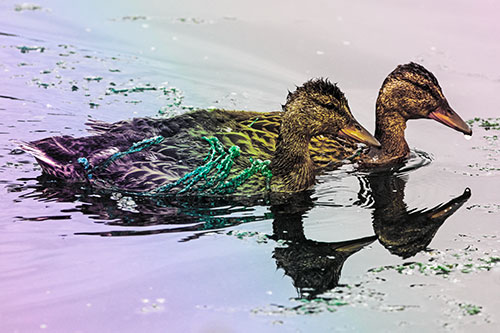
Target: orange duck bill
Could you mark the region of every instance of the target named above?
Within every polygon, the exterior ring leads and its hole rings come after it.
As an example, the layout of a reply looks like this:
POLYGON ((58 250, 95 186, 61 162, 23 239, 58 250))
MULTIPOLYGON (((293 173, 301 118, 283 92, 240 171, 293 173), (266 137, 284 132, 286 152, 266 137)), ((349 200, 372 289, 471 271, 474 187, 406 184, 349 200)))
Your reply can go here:
POLYGON ((338 134, 341 137, 354 140, 357 142, 366 144, 371 146, 380 147, 381 145, 379 141, 373 136, 363 127, 357 122, 353 121, 351 124, 341 129, 338 134))
POLYGON ((461 118, 449 105, 446 101, 442 106, 439 107, 428 115, 428 118, 433 119, 445 125, 463 133, 467 135, 472 135, 472 131, 470 127, 461 118))

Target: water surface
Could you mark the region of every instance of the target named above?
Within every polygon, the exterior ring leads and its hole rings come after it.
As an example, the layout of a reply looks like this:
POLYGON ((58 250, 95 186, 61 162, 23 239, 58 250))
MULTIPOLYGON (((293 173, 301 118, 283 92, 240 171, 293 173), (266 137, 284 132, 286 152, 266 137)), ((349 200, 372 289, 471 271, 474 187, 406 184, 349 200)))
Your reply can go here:
POLYGON ((494 1, 382 2, 319 1, 298 3, 254 1, 235 2, 219 0, 208 5, 199 1, 98 2, 45 1, 32 5, 8 0, 0 3, 0 160, 0 262, 0 326, 4 332, 191 331, 197 332, 284 331, 497 331, 500 318, 498 251, 499 241, 498 218, 500 210, 498 126, 488 127, 474 121, 472 140, 431 120, 410 121, 407 131, 407 140, 417 153, 405 171, 367 176, 348 167, 319 176, 317 187, 286 206, 254 203, 166 200, 155 201, 98 193, 45 179, 34 159, 18 150, 12 139, 31 141, 53 135, 87 135, 84 124, 89 117, 111 122, 138 116, 174 115, 198 106, 267 111, 280 109, 287 92, 312 77, 328 77, 345 91, 355 117, 370 130, 374 130, 374 103, 383 78, 399 64, 417 60, 436 75, 451 105, 465 119, 480 118, 498 122, 500 76, 497 14, 500 6, 494 1))

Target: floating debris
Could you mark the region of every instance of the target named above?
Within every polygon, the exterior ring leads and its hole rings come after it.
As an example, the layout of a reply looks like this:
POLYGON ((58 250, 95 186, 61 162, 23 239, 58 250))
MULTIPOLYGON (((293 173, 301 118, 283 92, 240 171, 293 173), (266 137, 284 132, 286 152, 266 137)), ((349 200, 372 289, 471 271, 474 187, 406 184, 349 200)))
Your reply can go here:
MULTIPOLYGON (((127 95, 129 93, 141 92, 148 91, 154 91, 158 90, 157 88, 148 84, 147 84, 143 86, 136 86, 129 88, 116 88, 112 87, 107 90, 105 93, 109 95, 110 93, 119 94, 123 94, 127 95)), ((116 86, 116 84, 112 83, 109 85, 116 86)))
POLYGON ((125 16, 120 19, 123 21, 133 21, 144 20, 148 20, 148 17, 146 16, 138 15, 135 15, 131 16, 125 16))
POLYGON ((87 76, 83 78, 88 81, 88 82, 93 81, 99 82, 104 78, 100 76, 87 76))
MULTIPOLYGON (((293 304, 288 306, 278 304, 274 304, 264 307, 253 309, 252 313, 259 315, 308 315, 317 314, 325 312, 337 312, 341 307, 352 306, 361 306, 365 307, 370 304, 384 311, 390 306, 380 304, 385 300, 386 295, 372 288, 359 288, 360 286, 353 287, 349 285, 338 288, 330 292, 325 293, 313 299, 299 298, 292 299, 293 304)), ((400 311, 413 306, 407 305, 398 305, 399 312, 400 311)))
POLYGON ((138 205, 137 204, 133 199, 132 197, 127 196, 123 196, 117 200, 117 208, 124 211, 127 211, 135 213, 139 213, 140 212, 136 209, 138 205))
POLYGON ((459 307, 463 310, 465 314, 470 315, 476 315, 480 313, 483 307, 471 304, 459 304, 459 307))
POLYGON ((465 208, 468 210, 477 209, 479 209, 485 211, 488 213, 496 213, 500 212, 500 204, 497 204, 494 203, 490 204, 475 204, 465 208))
POLYGON ((487 130, 500 130, 500 118, 486 118, 474 117, 476 118, 467 121, 467 122, 470 126, 474 126, 476 125, 483 128, 487 130))
POLYGON ((268 243, 269 239, 268 235, 264 233, 261 232, 247 231, 231 230, 226 233, 226 235, 237 237, 239 239, 251 238, 255 238, 257 243, 268 243))
POLYGON ((500 257, 494 256, 490 256, 475 258, 470 257, 468 253, 473 252, 470 248, 460 253, 451 254, 449 258, 444 259, 446 254, 439 252, 431 254, 430 262, 408 262, 398 265, 391 265, 373 268, 368 270, 368 272, 376 274, 385 271, 395 271, 400 274, 412 275, 415 274, 421 274, 426 276, 433 275, 438 275, 446 277, 453 273, 462 273, 466 274, 481 271, 489 271, 500 264, 500 257))
POLYGON ((16 48, 20 50, 21 53, 27 53, 33 51, 39 52, 42 53, 45 51, 45 47, 39 46, 17 46, 16 48))
POLYGON ((39 86, 37 87, 42 87, 46 89, 50 86, 54 86, 54 84, 52 83, 46 83, 38 81, 35 83, 39 86))
POLYGON ((198 24, 214 24, 215 22, 215 20, 207 20, 199 18, 189 17, 183 18, 185 17, 180 17, 182 18, 176 18, 172 21, 175 22, 185 23, 198 24))
POLYGON ((21 11, 25 11, 29 10, 33 11, 37 10, 41 10, 42 8, 40 5, 27 3, 22 3, 24 4, 17 4, 15 5, 14 10, 19 12, 21 11))

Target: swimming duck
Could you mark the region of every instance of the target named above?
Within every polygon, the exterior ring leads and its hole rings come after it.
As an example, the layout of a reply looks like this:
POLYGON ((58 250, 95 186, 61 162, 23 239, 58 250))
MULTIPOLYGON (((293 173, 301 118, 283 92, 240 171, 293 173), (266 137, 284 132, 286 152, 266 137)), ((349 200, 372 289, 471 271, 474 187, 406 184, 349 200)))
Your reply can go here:
POLYGON ((137 118, 111 124, 92 120, 89 124, 94 135, 78 138, 67 136, 52 137, 28 143, 20 143, 21 147, 35 157, 46 174, 72 182, 88 182, 99 188, 145 193, 216 192, 233 192, 234 188, 243 193, 253 192, 266 187, 274 192, 298 192, 310 188, 314 183, 317 170, 310 157, 309 146, 312 137, 320 135, 345 136, 369 145, 380 146, 379 142, 360 125, 351 114, 347 100, 339 88, 327 80, 315 79, 307 82, 288 96, 282 112, 266 114, 271 118, 280 120, 268 123, 262 122, 255 126, 247 120, 261 116, 259 112, 216 110, 197 110, 169 119, 137 118), (263 176, 250 177, 260 171, 263 176), (229 173, 237 176, 229 177, 229 173))
MULTIPOLYGON (((381 147, 371 147, 353 160, 359 162, 361 167, 372 167, 399 164, 410 156, 410 150, 408 144, 405 139, 404 132, 406 128, 406 122, 411 119, 432 119, 467 135, 472 135, 472 130, 450 106, 435 76, 421 65, 412 62, 408 64, 400 65, 387 76, 380 89, 376 103, 376 121, 375 138, 381 143, 381 147)), ((342 159, 348 157, 355 152, 355 147, 348 143, 339 143, 337 139, 321 137, 312 141, 311 156, 316 164, 325 167, 330 163, 336 164, 342 159)))
MULTIPOLYGON (((405 139, 404 132, 406 128, 406 122, 411 119, 418 119, 422 118, 433 119, 467 135, 472 135, 471 129, 449 105, 435 76, 421 65, 412 62, 408 64, 400 65, 387 76, 380 89, 376 104, 376 123, 375 138, 381 143, 380 147, 371 146, 368 150, 361 151, 350 141, 343 140, 344 135, 335 138, 321 135, 312 138, 309 150, 313 161, 317 168, 336 168, 347 160, 358 162, 361 168, 366 168, 391 165, 401 163, 409 157, 410 151, 408 144, 405 139)), ((271 130, 270 123, 279 123, 280 113, 271 113, 267 114, 261 114, 243 121, 247 123, 255 122, 253 127, 266 126, 271 130)))

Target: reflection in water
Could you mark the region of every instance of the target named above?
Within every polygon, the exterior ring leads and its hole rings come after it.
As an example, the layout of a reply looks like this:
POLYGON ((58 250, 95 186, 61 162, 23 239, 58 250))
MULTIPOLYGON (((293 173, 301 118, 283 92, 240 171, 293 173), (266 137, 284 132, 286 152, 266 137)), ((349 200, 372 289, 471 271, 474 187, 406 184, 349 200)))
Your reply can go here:
POLYGON ((426 248, 444 221, 458 210, 471 196, 470 188, 465 189, 463 194, 445 203, 440 204, 435 207, 417 210, 413 209, 409 210, 404 201, 406 178, 402 174, 384 173, 372 173, 366 177, 370 188, 369 195, 373 203, 373 228, 381 244, 393 254, 406 258, 413 256, 426 248))
POLYGON ((465 189, 463 194, 445 203, 440 204, 431 209, 409 210, 404 200, 406 180, 404 175, 390 172, 380 172, 361 177, 362 185, 358 196, 363 199, 357 203, 370 202, 373 209, 373 226, 376 236, 372 236, 340 242, 322 242, 306 239, 303 228, 302 218, 314 205, 309 196, 295 197, 287 204, 271 206, 271 210, 274 216, 273 229, 273 239, 286 240, 285 247, 275 247, 273 257, 276 261, 277 267, 283 269, 286 274, 291 277, 300 297, 313 298, 326 291, 335 288, 339 283, 342 268, 345 261, 352 255, 378 238, 380 243, 393 254, 406 258, 413 256, 419 252, 425 250, 444 221, 458 210, 472 196, 469 188, 465 189))
MULTIPOLYGON (((370 203, 369 208, 373 209, 373 228, 376 235, 338 242, 321 242, 309 239, 304 235, 303 218, 315 205, 310 192, 299 193, 288 197, 283 201, 271 205, 270 211, 259 202, 260 206, 245 205, 222 198, 216 199, 198 198, 178 200, 174 197, 164 198, 132 198, 116 193, 96 193, 85 187, 74 187, 41 177, 30 193, 21 195, 22 198, 32 198, 42 201, 81 202, 74 209, 63 211, 64 215, 77 211, 90 216, 100 222, 105 219, 107 225, 116 226, 118 230, 93 232, 80 232, 76 235, 121 236, 145 235, 165 233, 191 232, 182 241, 196 239, 209 230, 218 230, 248 222, 273 218, 273 234, 268 237, 278 242, 273 252, 277 267, 283 269, 284 273, 291 277, 300 297, 311 298, 334 288, 338 285, 344 263, 349 257, 377 239, 385 247, 392 253, 403 258, 408 258, 425 249, 446 219, 457 211, 471 197, 471 191, 467 188, 463 194, 447 202, 429 209, 409 210, 404 201, 406 180, 404 175, 390 172, 380 172, 358 177, 362 184, 356 205, 365 206, 366 201, 370 203), (135 228, 118 228, 123 226, 135 228), (265 208, 260 210, 255 207, 265 208)), ((19 217, 19 219, 41 221, 57 217, 27 218, 19 217)))
MULTIPOLYGON (((74 202, 76 206, 70 210, 61 210, 67 217, 67 213, 80 212, 101 223, 105 221, 106 225, 115 226, 117 230, 93 232, 77 232, 75 235, 124 236, 147 235, 165 233, 192 232, 212 230, 271 218, 271 213, 266 209, 258 209, 260 202, 254 202, 255 206, 246 206, 238 202, 224 198, 210 199, 200 197, 178 200, 174 197, 161 197, 153 198, 125 196, 119 193, 96 192, 86 186, 67 184, 41 175, 38 179, 38 183, 31 188, 31 192, 21 195, 20 198, 25 199, 29 198, 41 201, 74 202)), ((58 218, 53 216, 26 217, 18 216, 18 220, 40 221, 58 218)), ((197 238, 202 234, 197 233, 189 236, 186 240, 197 238)), ((24 188, 12 188, 11 191, 20 191, 24 188)))
POLYGON ((334 288, 338 285, 343 264, 349 257, 378 238, 373 236, 340 242, 322 242, 306 239, 303 227, 303 215, 314 206, 310 197, 303 197, 294 197, 292 202, 285 204, 272 206, 271 210, 274 216, 273 227, 273 239, 285 241, 284 247, 276 247, 273 254, 277 267, 283 269, 286 275, 291 276, 300 298, 313 298, 317 295, 334 288))

